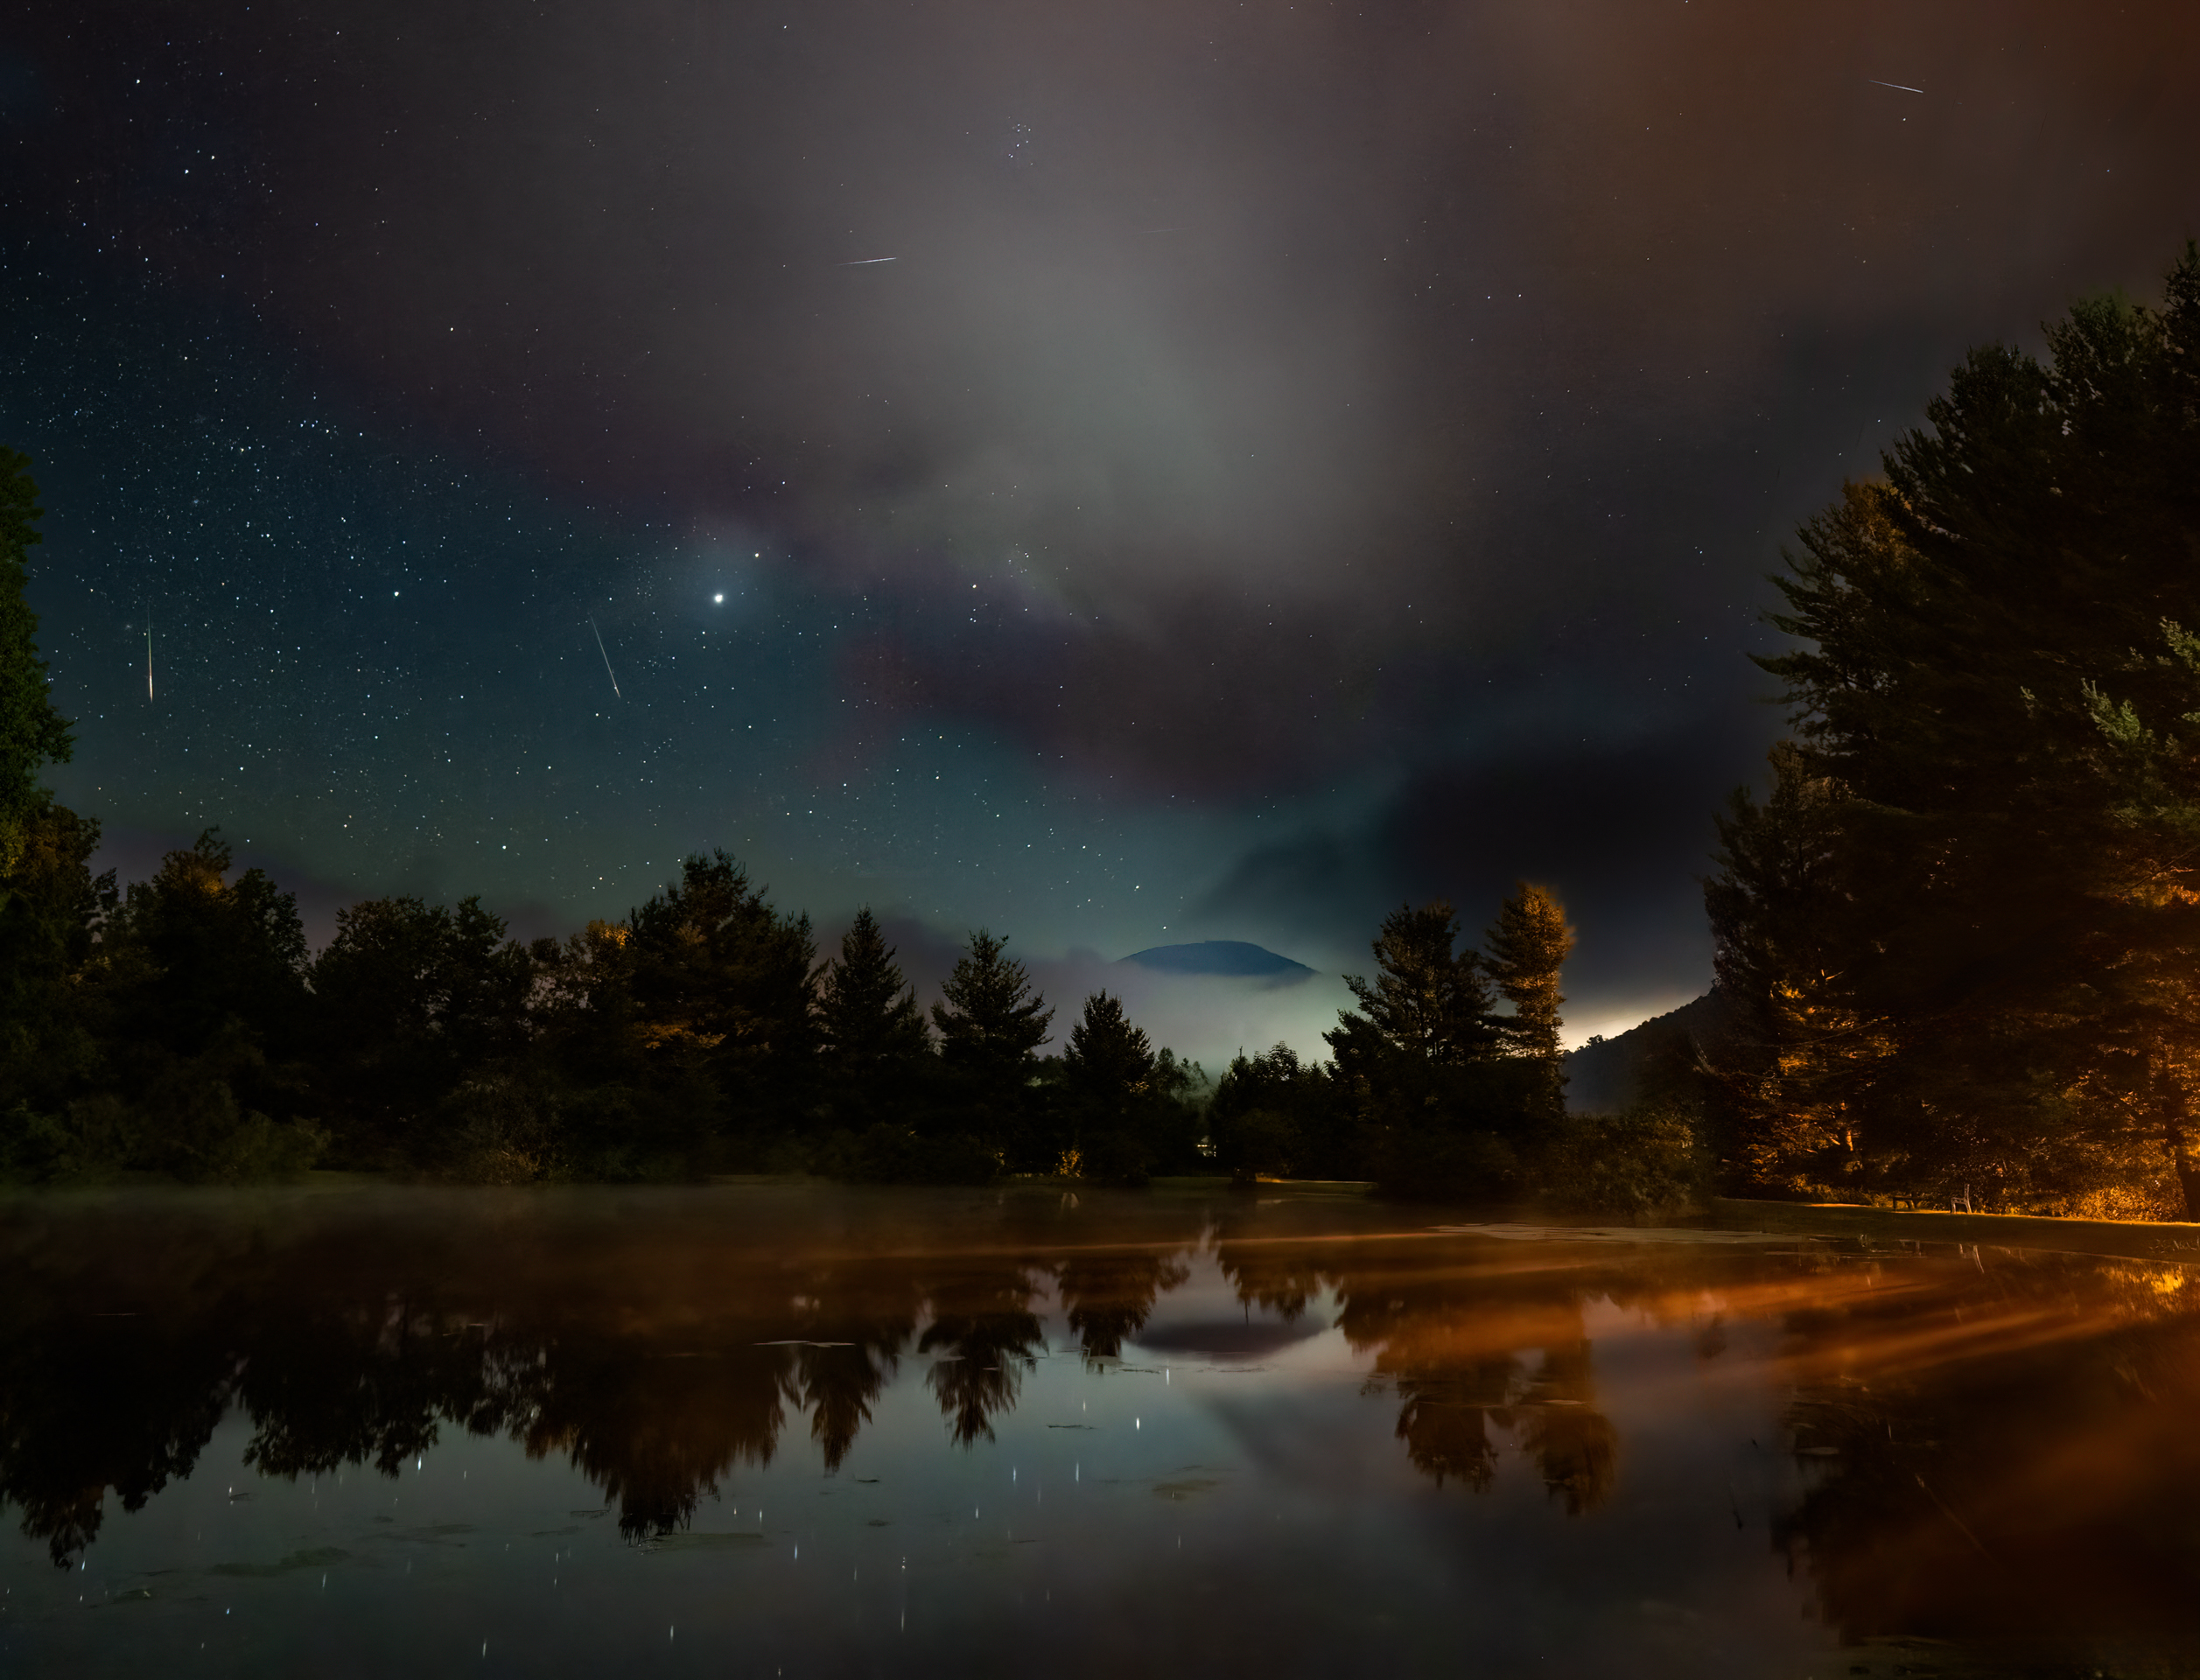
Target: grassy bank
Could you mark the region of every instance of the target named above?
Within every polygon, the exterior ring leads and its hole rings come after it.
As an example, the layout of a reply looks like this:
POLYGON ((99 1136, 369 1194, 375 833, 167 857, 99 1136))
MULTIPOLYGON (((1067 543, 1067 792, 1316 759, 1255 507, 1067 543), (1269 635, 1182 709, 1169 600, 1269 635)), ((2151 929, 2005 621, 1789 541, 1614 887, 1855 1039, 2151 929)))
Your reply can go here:
POLYGON ((2200 1223, 2108 1221, 1922 1210, 1900 1210, 1840 1204, 1791 1203, 1715 1197, 1710 1203, 1710 1221, 1714 1228, 1853 1238, 1873 1243, 1921 1242, 1962 1243, 2099 1255, 2151 1261, 2200 1261, 2200 1223))

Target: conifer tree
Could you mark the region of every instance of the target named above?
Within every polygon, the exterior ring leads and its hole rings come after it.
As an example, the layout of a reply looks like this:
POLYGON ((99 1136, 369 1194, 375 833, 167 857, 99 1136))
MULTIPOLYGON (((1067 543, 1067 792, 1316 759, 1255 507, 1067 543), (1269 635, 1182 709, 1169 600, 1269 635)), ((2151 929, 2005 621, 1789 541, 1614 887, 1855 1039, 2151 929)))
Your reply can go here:
POLYGON ((1498 1024, 1504 1046, 1513 1055, 1531 1060, 1537 1067, 1529 1097, 1536 1118, 1549 1122, 1563 1116, 1565 1074, 1559 1033, 1562 1024, 1561 971, 1574 942, 1574 931, 1566 922, 1562 904, 1547 888, 1522 881, 1502 904, 1496 923, 1485 935, 1488 970, 1498 990, 1514 1007, 1510 1017, 1498 1024))
POLYGON ((1804 526, 1772 623, 1800 645, 1758 662, 1784 682, 1796 733, 1792 770, 1820 808, 1830 898, 1806 905, 1751 874, 1780 850, 1781 799, 1730 812, 1713 905, 1727 959, 1759 964, 1748 1009, 1790 1015, 1756 1118, 1766 1137, 1811 1112, 1833 1116, 1861 1179, 1916 1190, 1969 1180, 2010 1196, 2078 1198, 2096 1186, 2164 1173, 2162 1151, 2183 1148, 2182 1105, 2200 1076, 2199 897, 2189 889, 2200 803, 2200 754, 2194 751, 2200 609, 2200 248, 2188 243, 2155 309, 2106 297, 2083 301, 2048 330, 2049 363, 1999 346, 1974 350, 1927 410, 1930 429, 1904 435, 1885 458, 1885 481, 1846 486, 1840 501, 1804 526))
POLYGON ((1024 966, 1005 956, 1005 941, 982 928, 972 933, 948 981, 942 984, 943 1003, 932 1006, 932 1018, 942 1036, 943 1056, 949 1065, 990 1082, 1021 1082, 1035 1064, 1035 1051, 1047 1037, 1053 1012, 1032 989, 1024 966))
POLYGON ((1501 1024, 1504 1042, 1514 1054, 1553 1060, 1560 1055, 1561 970, 1574 943, 1574 930, 1566 923, 1563 906, 1547 888, 1522 881, 1501 906, 1497 921, 1485 935, 1488 970, 1499 992, 1513 1005, 1513 1014, 1501 1024))
MULTIPOLYGON (((1386 918, 1371 948, 1379 965, 1373 983, 1354 975, 1345 980, 1364 1012, 1341 1011, 1338 1026, 1325 1034, 1335 1059, 1338 1129, 1354 1131, 1377 1179, 1396 1189, 1476 1194, 1496 1190, 1510 1170, 1511 1152, 1496 1135, 1517 1130, 1518 1102, 1492 1074, 1501 1043, 1482 957, 1470 948, 1460 948, 1458 918, 1449 902, 1438 900, 1419 909, 1403 905, 1386 918)), ((1294 1154, 1308 1143, 1301 1127, 1294 1154)), ((1312 1140, 1318 1155, 1325 1140, 1312 1140)))
POLYGON ((1118 1105, 1147 1091, 1153 1081, 1156 1060, 1147 1033, 1127 1019, 1121 999, 1103 990, 1087 997, 1081 1020, 1073 1027, 1062 1058, 1070 1083, 1100 1102, 1118 1105))
POLYGON ((828 1062, 845 1077, 863 1080, 886 1068, 926 1053, 929 1047, 928 1030, 914 996, 869 906, 864 906, 844 936, 838 958, 828 962, 819 987, 817 1013, 821 1046, 828 1062))
POLYGON ((1355 1021, 1362 1018, 1384 1046, 1408 1058, 1440 1066, 1461 1066, 1485 1056, 1497 1045, 1497 1030, 1490 1019, 1491 994, 1480 956, 1471 949, 1457 950, 1459 928, 1455 911, 1447 900, 1439 900, 1418 909, 1405 905, 1387 916, 1370 948, 1377 961, 1377 976, 1372 983, 1355 975, 1344 977, 1365 1016, 1341 1012, 1341 1030, 1328 1035, 1334 1046, 1345 1053, 1339 1038, 1351 1039, 1355 1021))

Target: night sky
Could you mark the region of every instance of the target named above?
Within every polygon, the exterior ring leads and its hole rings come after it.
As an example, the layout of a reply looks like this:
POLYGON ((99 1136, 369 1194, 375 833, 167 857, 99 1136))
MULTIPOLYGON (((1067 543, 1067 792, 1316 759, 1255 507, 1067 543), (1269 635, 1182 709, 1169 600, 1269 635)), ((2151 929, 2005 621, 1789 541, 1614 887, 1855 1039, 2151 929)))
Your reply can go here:
MULTIPOLYGON (((1556 886, 1578 923, 1570 1035, 1615 1029, 1699 992, 1710 970, 1699 892, 1715 807, 1782 728, 1752 651, 1784 535, 1909 425, 1971 343, 2039 340, 2038 323, 2106 286, 2148 298, 2200 212, 2200 6, 1713 0, 1531 0, 1367 5, 1197 0, 623 0, 597 4, 33 4, 0 28, 0 436, 31 454, 49 508, 32 597, 77 759, 50 779, 69 805, 101 816, 126 878, 211 822, 299 895, 317 936, 337 904, 382 892, 480 896, 530 936, 625 913, 696 849, 723 844, 830 937, 867 901, 927 978, 984 922, 1070 1008, 1106 958, 1179 940, 1247 939, 1328 971, 1358 969, 1386 907, 1448 893, 1478 930, 1516 875, 1556 886)), ((1342 991, 1328 978, 1271 992, 1176 983, 1134 997, 1164 1038, 1209 1059, 1282 1034, 1313 1050, 1342 991)))

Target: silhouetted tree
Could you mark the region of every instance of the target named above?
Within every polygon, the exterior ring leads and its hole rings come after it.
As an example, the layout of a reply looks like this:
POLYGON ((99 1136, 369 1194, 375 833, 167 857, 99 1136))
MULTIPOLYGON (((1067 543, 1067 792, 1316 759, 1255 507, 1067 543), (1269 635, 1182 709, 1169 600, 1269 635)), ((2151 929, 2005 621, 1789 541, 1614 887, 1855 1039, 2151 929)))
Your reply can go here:
POLYGON ((1304 1062, 1293 1047, 1280 1041, 1254 1056, 1236 1055, 1223 1074, 1207 1108, 1206 1119, 1216 1165, 1247 1180, 1262 1175, 1350 1177, 1363 1166, 1353 1109, 1324 1064, 1304 1062))
POLYGON ((294 900, 255 867, 230 880, 232 850, 210 829, 189 849, 169 852, 150 881, 133 884, 102 928, 92 974, 110 1036, 105 1077, 137 1116, 137 1163, 193 1178, 232 1179, 305 1166, 326 1138, 298 1120, 305 1087, 294 1058, 304 1047, 306 944, 294 900))
POLYGON ((1509 1138, 1523 1130, 1518 1081, 1507 1082, 1495 1070, 1503 1043, 1482 957, 1471 948, 1459 948, 1457 916, 1448 903, 1439 900, 1419 909, 1403 906, 1386 918, 1372 948, 1379 967, 1374 983, 1349 975, 1345 979, 1364 1012, 1340 1012, 1339 1026, 1325 1035, 1364 1138, 1375 1176, 1391 1188, 1419 1194, 1496 1195, 1510 1194, 1519 1178, 1517 1157, 1509 1138))
POLYGON ((1096 1102, 1117 1108, 1148 1093, 1154 1074, 1154 1054, 1147 1034, 1125 1017, 1121 999, 1103 990, 1087 997, 1080 1019, 1072 1028, 1062 1059, 1071 1085, 1096 1102))
POLYGON ((1845 971, 1839 922, 1850 911, 1840 872, 1848 857, 1840 841, 1839 794, 1825 778, 1811 776, 1794 743, 1783 741, 1771 750, 1772 787, 1762 802, 1741 788, 1716 820, 1720 845, 1703 891, 1714 942, 1714 977, 1734 1021, 1713 1073, 1734 1120, 1727 1170, 1747 1185, 1797 1192, 1843 1184, 1862 1171, 1853 1102, 1870 1088, 1870 1069, 1885 1060, 1894 1043, 1883 1023, 1866 1015, 1845 971))
POLYGON ((962 1087, 968 1110, 986 1142, 1026 1157, 1031 1165, 1051 1166, 1042 1142, 1031 1137, 1031 1082, 1038 1069, 1037 1048, 1046 1039, 1053 1012, 1031 986, 1024 965, 1005 956, 1005 942, 982 928, 970 934, 964 953, 942 986, 943 1003, 933 1005, 932 1018, 941 1034, 942 1062, 962 1087))
MULTIPOLYGON (((2188 244, 2155 310, 2107 298, 2083 301, 2049 330, 2049 363, 2000 346, 1974 350, 1928 410, 1930 430, 1906 434, 1886 456, 1886 481, 1846 486, 1840 501, 1803 527, 1773 624, 1802 645, 1758 662, 1783 682, 1797 731, 1797 771, 1824 807, 1837 901, 1790 924, 1780 908, 1746 937, 1817 962, 1822 983, 1804 989, 1833 1048, 1871 1040, 1869 1051, 1803 1067, 1811 1106, 1838 1114, 1863 1182, 1915 1186, 1966 1177, 2009 1193, 2073 1198, 2102 1183, 2148 1180, 2175 1197, 2161 1152, 2182 1148, 2179 1104, 2200 1074, 2200 1004, 2189 955, 2200 946, 2200 900, 2185 886, 2200 809, 2200 762, 2183 724, 2200 697, 2200 249, 2188 244)), ((1769 805, 1726 834, 1728 858, 1757 846, 1747 825, 1776 820, 1769 805)), ((1760 1125, 1780 1127, 1785 1088, 1766 1094, 1760 1125)))
POLYGON ((118 1138, 100 1135, 95 1110, 71 1110, 98 1082, 103 1058, 100 1018, 76 982, 92 956, 98 917, 116 902, 113 873, 94 879, 88 865, 99 841, 99 825, 50 802, 26 822, 0 906, 0 1175, 35 1180, 83 1176, 119 1167, 118 1138))
POLYGON ((524 1054, 530 1042, 527 1009, 534 982, 533 965, 522 948, 504 939, 505 924, 470 897, 452 910, 408 897, 364 902, 338 912, 336 936, 312 965, 315 1085, 320 1116, 339 1124, 340 1142, 354 1152, 392 1149, 423 1162, 444 1152, 445 1140, 433 1134, 437 1109, 464 1078, 477 1078, 524 1054))
POLYGON ((865 906, 844 936, 838 958, 827 964, 818 990, 817 1029, 831 1096, 850 1122, 873 1121, 895 1106, 908 1103, 913 1068, 931 1052, 929 1036, 923 1016, 869 907, 865 906))
POLYGON ((1501 1032, 1491 1013, 1492 998, 1482 958, 1473 949, 1458 949, 1459 927, 1454 906, 1440 899, 1418 909, 1404 905, 1386 917, 1371 947, 1378 965, 1374 983, 1349 975, 1345 981, 1384 1046, 1402 1056, 1427 1066, 1458 1067, 1488 1057, 1501 1042, 1501 1032))
POLYGON ((932 1018, 942 1035, 943 1056, 956 1067, 1004 1072, 1013 1080, 1026 1077, 1039 1045, 1045 1040, 1053 1013, 1031 987, 1024 965, 1005 956, 1005 942, 981 928, 970 935, 965 949, 942 990, 945 1002, 933 1006, 932 1018))
POLYGON ((70 727, 52 705, 46 664, 37 654, 37 619, 26 601, 29 550, 43 539, 36 526, 42 514, 25 456, 0 447, 0 1175, 43 1180, 114 1167, 112 1143, 67 1108, 93 1079, 100 1052, 93 1025, 70 983, 89 956, 95 922, 112 878, 95 884, 87 867, 99 837, 99 827, 53 802, 38 780, 43 766, 71 757, 70 727))
POLYGON ((811 1008, 815 951, 808 918, 780 916, 736 861, 718 851, 685 859, 681 877, 617 924, 595 921, 563 945, 538 941, 531 953, 542 979, 535 1009, 559 1074, 571 1088, 564 1110, 576 1145, 602 1171, 616 1173, 697 1169, 725 1126, 774 1129, 788 1124, 809 1093, 816 1071, 816 1026, 811 1008))

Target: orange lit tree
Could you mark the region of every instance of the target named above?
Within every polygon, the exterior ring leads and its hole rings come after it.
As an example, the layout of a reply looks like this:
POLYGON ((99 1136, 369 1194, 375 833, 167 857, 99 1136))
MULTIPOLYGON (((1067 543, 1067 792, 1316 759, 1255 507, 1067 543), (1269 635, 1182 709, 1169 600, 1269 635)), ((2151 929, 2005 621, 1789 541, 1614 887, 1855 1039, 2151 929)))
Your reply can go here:
POLYGON ((2200 899, 2190 876, 2200 844, 2200 249, 2188 244, 2158 308, 2091 298, 2048 329, 2048 361, 1998 346, 1973 351, 1915 430, 1888 452, 1885 480, 1854 484, 1802 529, 1772 621, 1799 645, 1759 662, 1784 683, 1796 738, 1776 755, 1769 797, 1740 797, 1722 822, 1720 869, 1708 891, 1723 985, 1755 1043, 1755 1060, 1726 1069, 1739 1096, 1743 1148, 1762 1176, 1887 1188, 1942 1188, 1963 1180, 2003 1200, 2132 1210, 2189 1207, 2182 1116, 2189 1081, 2200 1071, 2200 899))

